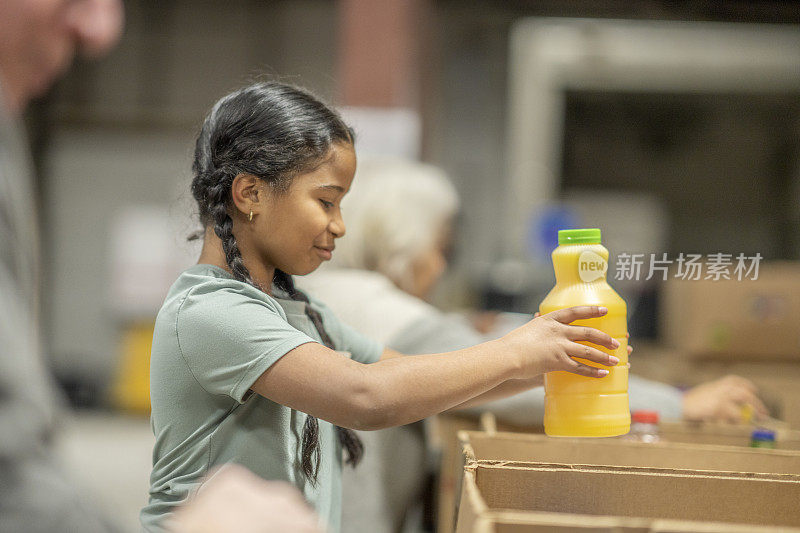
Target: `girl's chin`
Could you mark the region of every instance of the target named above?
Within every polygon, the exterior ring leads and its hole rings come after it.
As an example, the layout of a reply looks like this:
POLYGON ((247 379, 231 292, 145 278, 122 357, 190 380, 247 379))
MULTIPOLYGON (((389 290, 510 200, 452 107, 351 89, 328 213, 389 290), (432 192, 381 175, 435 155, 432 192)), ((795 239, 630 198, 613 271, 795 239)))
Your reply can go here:
POLYGON ((304 276, 313 272, 322 264, 311 265, 301 268, 294 269, 290 274, 294 276, 304 276))

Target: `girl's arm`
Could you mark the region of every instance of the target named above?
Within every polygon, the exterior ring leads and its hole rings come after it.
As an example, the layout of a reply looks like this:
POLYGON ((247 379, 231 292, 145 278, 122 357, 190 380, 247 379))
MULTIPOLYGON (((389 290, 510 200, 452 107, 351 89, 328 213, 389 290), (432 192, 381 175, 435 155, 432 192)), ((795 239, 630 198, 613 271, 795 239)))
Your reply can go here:
POLYGON ((576 343, 585 340, 614 350, 618 345, 610 336, 591 328, 567 325, 572 321, 602 316, 607 310, 591 306, 564 309, 535 319, 500 339, 461 350, 439 354, 391 358, 367 365, 350 360, 319 344, 307 343, 288 352, 257 379, 251 388, 256 392, 276 402, 343 427, 366 430, 372 430, 407 424, 452 408, 492 389, 509 379, 526 380, 548 371, 564 370, 587 376, 601 377, 608 372, 579 363, 572 357, 579 357, 605 365, 614 365, 619 361, 605 352, 576 343))
POLYGON ((449 410, 454 411, 479 406, 493 401, 498 400, 521 393, 535 387, 540 387, 544 385, 544 377, 543 374, 531 378, 525 379, 510 379, 482 394, 472 398, 455 406, 449 410))
MULTIPOLYGON (((543 374, 527 379, 510 379, 493 388, 486 392, 472 398, 461 404, 455 406, 451 410, 463 409, 484 404, 485 403, 500 399, 520 393, 534 387, 543 386, 544 380, 543 374)), ((380 361, 384 361, 390 359, 400 357, 405 357, 405 355, 397 351, 390 348, 385 348, 381 356, 380 361)))

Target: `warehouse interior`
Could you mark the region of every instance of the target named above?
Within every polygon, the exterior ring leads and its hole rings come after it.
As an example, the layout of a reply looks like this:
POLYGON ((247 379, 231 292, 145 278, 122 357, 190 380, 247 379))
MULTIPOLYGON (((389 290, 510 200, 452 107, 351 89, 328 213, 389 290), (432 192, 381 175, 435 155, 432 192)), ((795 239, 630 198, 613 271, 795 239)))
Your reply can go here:
MULTIPOLYGON (((340 111, 355 129, 358 162, 389 157, 427 163, 444 171, 460 197, 448 269, 429 301, 449 314, 500 313, 511 325, 530 318, 556 282, 550 253, 558 245, 554 229, 601 227, 608 258, 608 282, 627 301, 632 373, 685 390, 733 373, 752 381, 788 449, 800 430, 800 130, 800 5, 786 1, 601 1, 303 0, 253 1, 126 0, 124 33, 116 47, 100 60, 79 59, 48 94, 32 103, 24 117, 36 172, 35 191, 42 263, 41 319, 44 360, 60 390, 65 410, 56 445, 58 457, 79 488, 125 530, 139 530, 139 511, 147 502, 154 441, 149 416, 149 355, 155 317, 177 275, 197 262, 201 244, 187 238, 201 228, 190 190, 194 142, 205 116, 220 96, 255 80, 277 80, 302 86, 340 111), (689 281, 676 275, 686 255, 726 262, 726 276, 689 281), (626 275, 623 257, 643 260, 641 275, 626 275), (658 258, 667 269, 647 272, 658 258)), ((444 496, 439 482, 450 474, 437 472, 401 531, 447 531, 458 518, 460 532, 467 532, 469 506, 456 513, 456 485, 444 496)), ((460 459, 457 429, 532 431, 491 417, 441 421, 434 471, 460 459)), ((478 434, 472 436, 480 489, 491 492, 495 466, 479 460, 500 460, 478 434)), ((727 424, 712 445, 748 444, 751 428, 727 424)), ((679 429, 663 426, 663 440, 682 439, 679 429)), ((512 499, 499 507, 523 509, 532 504, 512 499)), ((539 516, 535 531, 556 527, 539 516)), ((590 526, 573 517, 574 527, 590 526)))

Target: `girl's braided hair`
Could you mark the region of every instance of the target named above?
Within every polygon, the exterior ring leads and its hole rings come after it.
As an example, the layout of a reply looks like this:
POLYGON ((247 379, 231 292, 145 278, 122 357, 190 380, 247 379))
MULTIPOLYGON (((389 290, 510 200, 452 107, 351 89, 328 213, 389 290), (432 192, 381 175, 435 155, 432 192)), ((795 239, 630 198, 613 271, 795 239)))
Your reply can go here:
MULTIPOLYGON (((236 279, 263 290, 252 278, 244 263, 233 231, 231 186, 235 176, 244 173, 254 175, 268 184, 275 194, 288 192, 293 177, 320 164, 335 142, 354 144, 354 134, 339 115, 306 91, 290 85, 274 81, 256 83, 235 91, 219 100, 207 116, 197 140, 193 165, 192 193, 198 204, 200 220, 204 227, 212 227, 222 242, 226 262, 236 279)), ((315 484, 320 461, 319 427, 317 418, 308 415, 302 434, 301 467, 306 477, 315 484)), ((355 467, 363 455, 363 445, 354 430, 337 427, 339 440, 348 452, 347 463, 355 467)), ((288 293, 292 299, 307 302, 307 297, 295 287, 289 274, 276 269, 273 283, 288 293)), ((308 312, 325 345, 335 350, 318 314, 309 307, 308 312)))

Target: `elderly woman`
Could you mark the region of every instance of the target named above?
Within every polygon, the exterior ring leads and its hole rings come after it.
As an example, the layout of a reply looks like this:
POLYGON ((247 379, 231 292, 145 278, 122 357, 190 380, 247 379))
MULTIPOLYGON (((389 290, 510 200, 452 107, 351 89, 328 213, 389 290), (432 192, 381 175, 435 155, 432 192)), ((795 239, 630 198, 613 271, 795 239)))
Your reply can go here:
MULTIPOLYGON (((341 240, 330 264, 304 278, 297 278, 298 285, 328 304, 339 318, 363 333, 402 353, 433 353, 467 347, 488 340, 464 316, 442 312, 427 301, 447 265, 446 256, 452 222, 458 210, 459 200, 455 189, 442 171, 430 165, 396 160, 361 161, 357 172, 359 185, 342 201, 348 236, 341 240)), ((398 532, 410 506, 419 493, 424 475, 424 441, 420 426, 413 425, 362 435, 370 451, 361 466, 344 474, 343 531, 398 532)), ((629 379, 630 409, 656 409, 663 419, 711 419, 736 421, 740 404, 750 404, 761 414, 767 413, 748 380, 734 376, 701 385, 685 393, 673 387, 631 375, 629 379)), ((492 411, 502 420, 520 425, 541 425, 544 411, 544 392, 541 387, 467 411, 492 411)))

